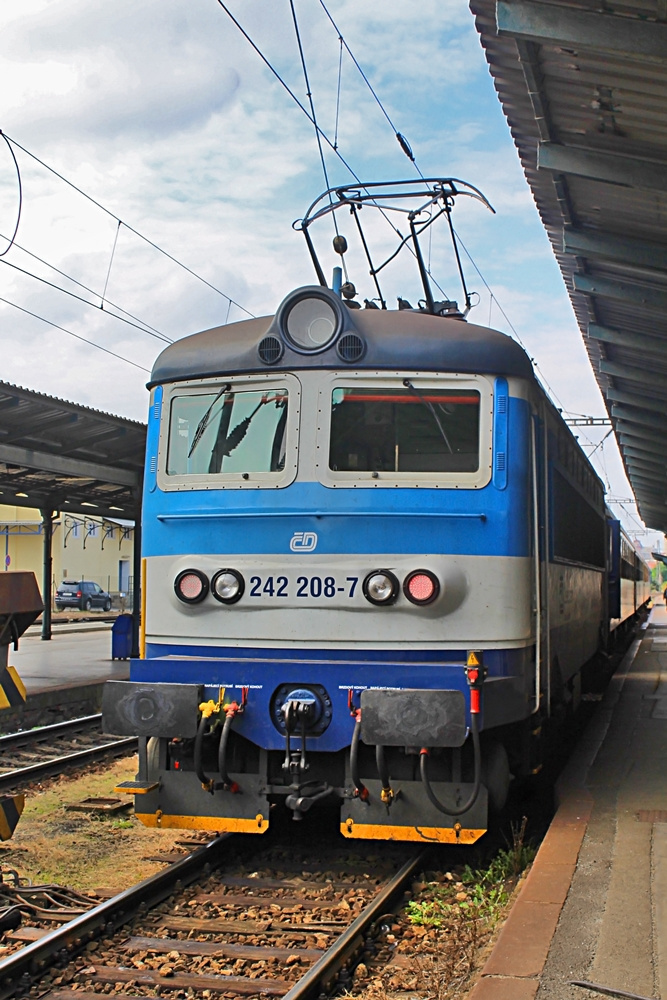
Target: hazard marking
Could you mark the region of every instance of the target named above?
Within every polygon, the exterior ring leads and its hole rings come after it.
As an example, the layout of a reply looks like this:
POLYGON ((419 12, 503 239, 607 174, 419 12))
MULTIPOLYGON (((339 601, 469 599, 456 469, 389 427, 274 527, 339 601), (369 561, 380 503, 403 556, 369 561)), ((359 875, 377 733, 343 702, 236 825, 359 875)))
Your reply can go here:
POLYGON ((479 651, 469 651, 467 655, 467 667, 481 667, 482 665, 483 654, 479 651))
POLYGON ((14 667, 10 665, 0 672, 0 709, 17 706, 26 701, 26 689, 18 673, 14 667))
POLYGON ((12 837, 24 807, 25 797, 22 793, 14 796, 5 796, 0 798, 0 840, 5 841, 12 837))

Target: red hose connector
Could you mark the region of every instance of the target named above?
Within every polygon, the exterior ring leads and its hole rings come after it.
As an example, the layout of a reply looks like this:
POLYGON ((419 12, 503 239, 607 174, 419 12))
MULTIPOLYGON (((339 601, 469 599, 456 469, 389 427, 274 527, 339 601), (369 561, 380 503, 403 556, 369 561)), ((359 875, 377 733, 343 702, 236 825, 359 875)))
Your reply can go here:
POLYGON ((487 672, 483 664, 483 655, 481 651, 470 650, 467 655, 467 661, 465 670, 467 680, 470 690, 470 711, 471 715, 478 715, 481 711, 481 694, 482 688, 487 672))

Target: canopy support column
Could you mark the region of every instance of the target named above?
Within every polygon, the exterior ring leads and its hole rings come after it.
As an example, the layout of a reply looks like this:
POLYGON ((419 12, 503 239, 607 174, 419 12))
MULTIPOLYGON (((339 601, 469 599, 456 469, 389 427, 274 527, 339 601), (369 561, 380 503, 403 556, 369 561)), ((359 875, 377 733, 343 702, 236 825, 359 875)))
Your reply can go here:
POLYGON ((43 563, 42 596, 44 607, 42 614, 42 621, 41 640, 48 640, 52 639, 51 624, 52 602, 52 557, 53 519, 56 512, 48 508, 40 508, 40 513, 42 517, 43 549, 43 563))

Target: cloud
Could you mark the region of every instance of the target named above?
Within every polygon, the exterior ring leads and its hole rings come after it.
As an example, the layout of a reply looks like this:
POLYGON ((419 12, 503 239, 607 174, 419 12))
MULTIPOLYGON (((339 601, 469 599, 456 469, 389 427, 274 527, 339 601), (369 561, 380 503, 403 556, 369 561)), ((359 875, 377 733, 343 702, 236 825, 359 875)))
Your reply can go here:
MULTIPOLYGON (((226 294, 257 315, 272 313, 290 289, 316 280, 303 238, 291 225, 326 186, 313 126, 214 0, 8 0, 0 6, 0 74, 12 83, 3 92, 2 129, 109 210, 95 206, 23 153, 18 153, 25 193, 18 243, 101 294, 134 315, 172 339, 243 316, 226 294), (204 279, 190 274, 129 229, 136 229, 204 279)), ((395 129, 407 136, 424 176, 458 176, 481 188, 497 211, 493 216, 476 203, 461 202, 453 212, 456 230, 520 336, 565 405, 584 411, 599 407, 599 396, 558 270, 524 178, 467 5, 450 0, 327 0, 327 5, 381 101, 381 109, 345 50, 338 101, 340 41, 318 0, 294 0, 319 124, 359 177, 366 181, 418 176, 394 137, 395 129)), ((146 400, 144 373, 0 303, 0 332, 5 378, 90 405, 142 419, 146 400)), ((161 343, 115 319, 95 305, 86 306, 0 263, 0 295, 149 368, 161 343)), ((304 107, 308 99, 289 7, 271 0, 225 0, 304 107)), ((428 244, 429 260, 445 294, 462 300, 446 228, 428 244)), ((423 294, 411 258, 405 254, 387 269, 383 290, 391 305, 397 293, 416 300, 423 294)), ((16 215, 16 178, 9 154, 0 147, 0 233, 11 233, 16 215)), ((482 297, 470 320, 510 329, 464 252, 466 280, 482 297)), ((350 273, 364 298, 376 295, 364 257, 352 246, 353 220, 345 215, 339 224, 350 240, 350 273)), ((73 291, 74 283, 14 248, 4 259, 73 291)), ((339 261, 331 250, 332 224, 327 218, 312 231, 327 274, 339 261)), ((375 256, 390 252, 396 237, 380 218, 368 224, 375 256)), ((351 173, 324 141, 329 183, 349 183, 351 173)))

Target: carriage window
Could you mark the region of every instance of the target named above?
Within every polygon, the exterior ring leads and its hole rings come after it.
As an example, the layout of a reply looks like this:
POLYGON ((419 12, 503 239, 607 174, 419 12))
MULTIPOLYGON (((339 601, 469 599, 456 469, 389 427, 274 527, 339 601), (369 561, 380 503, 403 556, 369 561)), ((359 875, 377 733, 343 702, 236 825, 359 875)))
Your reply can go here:
POLYGON ((287 389, 263 391, 230 391, 228 385, 216 393, 174 395, 171 402, 167 463, 167 476, 282 472, 284 468, 288 397, 287 389))
POLYGON ((419 388, 411 384, 400 388, 384 388, 338 387, 333 390, 329 466, 332 471, 345 472, 449 473, 477 472, 479 468, 480 406, 480 393, 471 389, 443 388, 419 388))

